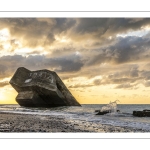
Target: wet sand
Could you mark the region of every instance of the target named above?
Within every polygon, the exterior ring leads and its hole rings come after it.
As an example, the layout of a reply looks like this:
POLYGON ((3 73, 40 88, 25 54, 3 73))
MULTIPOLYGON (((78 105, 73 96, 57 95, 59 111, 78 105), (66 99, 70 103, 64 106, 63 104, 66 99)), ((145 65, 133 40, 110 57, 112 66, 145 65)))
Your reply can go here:
POLYGON ((88 123, 85 121, 70 120, 66 120, 63 118, 59 117, 49 116, 22 114, 2 113, 1 111, 0 116, 0 132, 49 132, 47 133, 54 132, 60 133, 63 132, 72 132, 72 133, 76 132, 80 133, 87 132, 92 132, 96 133, 98 132, 102 133, 108 132, 106 133, 115 132, 137 132, 141 133, 142 132, 146 132, 146 131, 134 129, 133 128, 119 127, 109 125, 105 125, 99 124, 100 125, 95 125, 92 123, 88 123))

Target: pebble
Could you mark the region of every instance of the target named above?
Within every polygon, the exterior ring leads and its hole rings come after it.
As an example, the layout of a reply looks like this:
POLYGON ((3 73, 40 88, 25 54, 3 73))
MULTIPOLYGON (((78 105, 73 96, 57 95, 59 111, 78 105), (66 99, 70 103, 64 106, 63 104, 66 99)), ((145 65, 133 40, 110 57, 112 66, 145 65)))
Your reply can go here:
MULTIPOLYGON (((7 125, 7 132, 114 132, 148 132, 146 131, 141 129, 141 130, 132 129, 120 127, 116 127, 109 125, 103 125, 99 124, 88 123, 84 121, 78 122, 74 120, 67 121, 62 118, 55 118, 51 116, 45 116, 45 117, 37 115, 31 115, 15 114, 4 113, 6 114, 0 113, 0 125, 3 124, 7 125)), ((0 129, 0 132, 6 132, 6 130, 1 131, 0 129)))

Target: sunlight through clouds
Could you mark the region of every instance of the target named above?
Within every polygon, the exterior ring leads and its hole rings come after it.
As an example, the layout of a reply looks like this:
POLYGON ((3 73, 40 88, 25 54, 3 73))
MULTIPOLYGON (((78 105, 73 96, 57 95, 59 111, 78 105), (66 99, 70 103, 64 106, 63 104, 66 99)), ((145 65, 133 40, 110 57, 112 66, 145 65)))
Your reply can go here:
POLYGON ((25 67, 31 70, 49 69, 56 72, 75 96, 80 103, 106 103, 111 99, 121 99, 123 103, 150 103, 149 99, 150 81, 150 19, 148 18, 0 18, 0 85, 1 99, 5 99, 8 102, 15 103, 15 98, 11 99, 11 95, 16 98, 16 94, 8 82, 18 67, 25 67), (140 100, 143 95, 143 101, 140 100), (6 89, 9 89, 7 94, 6 89))

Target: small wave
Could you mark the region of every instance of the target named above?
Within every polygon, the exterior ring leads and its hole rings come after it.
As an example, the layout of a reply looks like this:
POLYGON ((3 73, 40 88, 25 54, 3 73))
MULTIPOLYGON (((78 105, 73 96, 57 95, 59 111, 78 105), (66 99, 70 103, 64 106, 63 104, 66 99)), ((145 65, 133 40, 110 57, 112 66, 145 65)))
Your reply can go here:
POLYGON ((132 117, 134 116, 130 113, 123 113, 111 112, 113 113, 109 113, 105 114, 105 116, 109 116, 118 117, 132 117))

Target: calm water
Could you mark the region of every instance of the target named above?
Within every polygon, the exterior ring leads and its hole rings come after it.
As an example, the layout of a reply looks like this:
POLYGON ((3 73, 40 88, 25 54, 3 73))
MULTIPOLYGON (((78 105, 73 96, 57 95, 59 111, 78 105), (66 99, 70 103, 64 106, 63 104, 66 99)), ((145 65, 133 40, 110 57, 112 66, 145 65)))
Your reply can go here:
POLYGON ((101 124, 117 126, 123 127, 127 127, 137 129, 142 129, 147 131, 150 132, 150 117, 136 117, 132 116, 132 112, 135 110, 137 110, 150 109, 150 105, 149 104, 143 105, 117 105, 117 109, 121 110, 120 111, 120 113, 113 113, 107 114, 102 116, 96 115, 95 110, 99 110, 105 105, 100 104, 96 104, 88 105, 84 104, 86 105, 82 105, 82 107, 67 107, 47 108, 28 108, 22 107, 18 105, 0 105, 0 112, 6 112, 17 113, 28 114, 51 115, 61 117, 67 119, 65 120, 75 121, 79 123, 80 125, 82 122, 86 122, 93 125, 97 125, 101 124))

